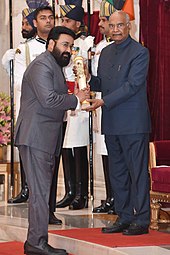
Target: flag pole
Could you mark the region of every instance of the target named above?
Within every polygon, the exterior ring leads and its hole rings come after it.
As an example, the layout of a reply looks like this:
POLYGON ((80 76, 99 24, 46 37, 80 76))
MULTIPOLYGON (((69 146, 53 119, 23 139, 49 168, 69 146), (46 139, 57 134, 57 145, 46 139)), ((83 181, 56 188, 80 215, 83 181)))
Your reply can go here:
MULTIPOLYGON (((90 195, 92 207, 92 211, 93 213, 94 203, 94 185, 93 168, 93 113, 91 110, 89 113, 89 161, 90 179, 90 195)), ((87 21, 88 31, 88 35, 90 35, 90 22, 91 14, 90 0, 87 0, 87 21)), ((91 74, 91 47, 90 50, 88 52, 88 63, 89 71, 91 74)))
POLYGON ((52 8, 55 13, 55 1, 57 0, 52 0, 52 8))
MULTIPOLYGON (((10 95, 11 113, 11 154, 10 163, 11 181, 11 197, 12 195, 14 183, 14 71, 13 60, 11 60, 10 63, 10 95)), ((12 13, 12 0, 9 0, 9 18, 10 36, 10 47, 12 50, 13 46, 13 30, 12 13)))

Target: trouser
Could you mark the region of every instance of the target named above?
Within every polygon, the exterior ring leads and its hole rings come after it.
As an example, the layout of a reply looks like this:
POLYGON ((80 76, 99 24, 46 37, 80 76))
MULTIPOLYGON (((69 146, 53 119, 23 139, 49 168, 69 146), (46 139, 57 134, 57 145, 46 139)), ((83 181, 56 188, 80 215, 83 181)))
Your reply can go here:
POLYGON ((49 205, 49 211, 51 212, 55 212, 56 207, 56 203, 57 189, 58 174, 60 162, 60 156, 58 156, 57 158, 56 156, 55 162, 55 166, 53 175, 52 180, 51 188, 50 192, 49 205))
MULTIPOLYGON (((59 156, 55 158, 55 164, 54 173, 53 175, 51 188, 49 202, 49 208, 50 212, 55 212, 56 204, 57 188, 58 174, 60 162, 61 154, 62 150, 61 148, 59 156)), ((63 131, 62 144, 63 142, 65 133, 67 122, 63 122, 63 131)))
POLYGON ((20 163, 20 167, 21 181, 21 189, 22 189, 26 188, 24 187, 27 186, 25 173, 24 170, 23 165, 20 154, 19 155, 20 163))
POLYGON ((112 198, 113 198, 113 193, 110 180, 109 171, 109 163, 108 156, 106 155, 102 155, 103 170, 104 172, 105 185, 106 189, 106 201, 108 198, 108 200, 112 198))
POLYGON ((75 147, 74 150, 74 157, 76 173, 76 195, 79 195, 86 198, 88 197, 88 167, 87 150, 87 146, 82 146, 84 147, 75 147))
POLYGON ((64 155, 63 160, 63 165, 65 182, 66 190, 70 190, 71 189, 75 195, 79 195, 87 197, 88 195, 88 165, 87 150, 87 146, 84 146, 80 147, 76 147, 72 149, 70 148, 64 148, 63 151, 64 155))
POLYGON ((75 183, 76 181, 75 168, 74 155, 73 157, 72 149, 68 148, 63 148, 62 151, 62 156, 63 170, 64 174, 65 192, 66 194, 70 193, 70 195, 75 196, 75 183))
POLYGON ((35 149, 27 146, 19 146, 19 150, 23 164, 29 189, 29 209, 28 218, 29 226, 28 231, 27 240, 32 246, 38 245, 45 241, 48 241, 48 232, 49 210, 49 199, 52 180, 55 163, 55 156, 35 149))
POLYGON ((131 223, 131 222, 136 223, 140 225, 144 225, 148 226, 150 222, 150 206, 149 189, 148 166, 149 140, 149 134, 135 134, 133 135, 106 135, 106 144, 108 152, 109 160, 109 169, 110 177, 112 188, 114 192, 115 205, 115 209, 122 222, 131 223))

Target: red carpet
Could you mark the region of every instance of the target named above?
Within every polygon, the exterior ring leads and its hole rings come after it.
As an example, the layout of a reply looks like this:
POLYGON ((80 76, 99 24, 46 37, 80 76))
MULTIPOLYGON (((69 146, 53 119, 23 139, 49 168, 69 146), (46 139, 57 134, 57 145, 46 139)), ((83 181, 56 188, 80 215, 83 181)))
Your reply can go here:
POLYGON ((54 230, 48 231, 51 233, 76 239, 85 241, 98 244, 105 246, 112 247, 123 247, 144 246, 155 246, 166 245, 170 244, 170 234, 156 231, 150 231, 149 234, 142 235, 138 236, 125 236, 120 233, 114 234, 105 234, 101 233, 101 228, 87 228, 83 229, 79 229, 59 230, 54 230))
POLYGON ((19 255, 23 255, 23 243, 21 242, 3 242, 5 243, 0 243, 0 254, 3 255, 13 255, 11 254, 19 255))
POLYGON ((0 243, 0 255, 23 255, 24 253, 23 247, 23 243, 22 242, 18 242, 14 241, 12 242, 8 242, 0 243))

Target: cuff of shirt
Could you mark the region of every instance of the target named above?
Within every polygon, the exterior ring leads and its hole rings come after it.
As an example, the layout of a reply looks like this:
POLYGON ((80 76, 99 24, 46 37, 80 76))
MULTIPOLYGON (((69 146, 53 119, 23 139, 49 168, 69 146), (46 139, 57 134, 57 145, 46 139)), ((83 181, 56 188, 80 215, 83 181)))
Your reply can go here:
POLYGON ((75 95, 77 99, 78 103, 77 101, 77 105, 75 110, 77 110, 81 109, 81 104, 79 99, 78 96, 75 95))
POLYGON ((89 74, 89 80, 88 78, 87 83, 89 83, 91 79, 91 74, 89 74))

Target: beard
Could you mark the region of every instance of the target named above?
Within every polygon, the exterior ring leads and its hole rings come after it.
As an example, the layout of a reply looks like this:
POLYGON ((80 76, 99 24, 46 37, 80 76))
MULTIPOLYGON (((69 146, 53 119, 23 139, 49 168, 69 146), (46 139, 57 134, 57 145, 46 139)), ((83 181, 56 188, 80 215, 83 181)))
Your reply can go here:
POLYGON ((70 53, 65 51, 66 52, 61 53, 61 52, 55 45, 53 50, 52 53, 52 54, 54 57, 57 63, 62 67, 64 67, 68 65, 70 61, 71 55, 70 53))
POLYGON ((33 29, 30 31, 24 29, 20 32, 22 33, 22 37, 25 39, 28 39, 34 37, 36 32, 35 29, 33 29))

